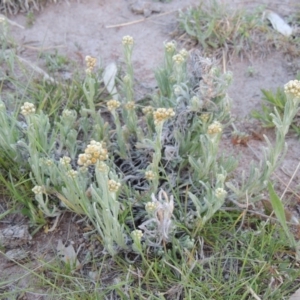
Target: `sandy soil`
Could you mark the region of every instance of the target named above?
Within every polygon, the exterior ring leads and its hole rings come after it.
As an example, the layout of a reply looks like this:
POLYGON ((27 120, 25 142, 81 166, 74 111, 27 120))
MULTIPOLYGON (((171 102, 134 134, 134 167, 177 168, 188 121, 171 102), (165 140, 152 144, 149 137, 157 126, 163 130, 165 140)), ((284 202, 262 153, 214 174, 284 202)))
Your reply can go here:
MULTIPOLYGON (((158 3, 161 7, 161 15, 153 14, 146 20, 143 15, 137 15, 132 12, 129 6, 131 2, 124 0, 83 0, 79 1, 69 0, 48 6, 41 12, 35 14, 35 21, 33 26, 29 28, 26 27, 26 15, 16 15, 13 20, 27 28, 23 30, 15 27, 12 31, 13 38, 23 46, 22 57, 37 62, 40 49, 45 48, 58 51, 71 59, 81 63, 86 55, 96 56, 104 67, 112 61, 119 63, 122 59, 121 39, 125 35, 132 35, 135 40, 135 47, 133 59, 135 74, 140 84, 150 87, 155 87, 153 70, 161 64, 163 53, 163 43, 170 40, 170 33, 176 29, 176 11, 191 5, 196 5, 199 0, 174 0, 168 3, 158 3)), ((294 79, 295 69, 291 66, 300 65, 299 61, 289 61, 281 53, 273 53, 263 58, 254 57, 250 60, 233 59, 230 64, 226 64, 226 69, 233 72, 234 82, 229 90, 229 94, 233 101, 232 115, 236 118, 235 124, 240 131, 247 131, 251 128, 261 130, 257 123, 248 117, 252 109, 259 109, 261 104, 261 88, 275 90, 291 79, 294 79), (249 74, 249 66, 254 71, 251 77, 249 74)), ((64 232, 62 228, 69 225, 62 223, 58 233, 46 235, 42 232, 37 234, 28 250, 35 253, 35 258, 52 253, 60 238, 64 241, 77 240, 79 229, 75 240, 76 228, 70 228, 64 232)), ((240 166, 236 174, 248 166, 250 160, 257 160, 255 153, 259 156, 264 142, 255 140, 249 141, 250 147, 236 146, 232 145, 229 134, 223 141, 226 151, 232 151, 236 155, 241 155, 240 166)), ((300 152, 299 141, 290 136, 287 141, 289 148, 287 156, 281 169, 276 173, 286 184, 289 178, 282 170, 291 175, 299 161, 300 152)), ((4 271, 5 280, 16 274, 23 274, 27 272, 0 256, 0 269, 4 271)), ((285 1, 281 4, 264 1, 258 1, 251 4, 252 8, 263 3, 269 3, 269 7, 276 11, 285 13, 289 11, 295 1, 285 1)), ((26 280, 21 279, 16 281, 12 288, 20 288, 26 286, 26 280)), ((26 299, 47 299, 40 295, 28 294, 26 299)), ((297 207, 300 199, 294 198, 291 207, 297 207)), ((244 1, 234 1, 234 3, 242 6, 250 3, 244 1)), ((299 171, 295 179, 294 186, 298 184, 300 174, 299 171)), ((27 223, 26 218, 18 219, 18 224, 27 223)), ((0 229, 8 225, 8 222, 0 223, 0 229)), ((271 138, 273 131, 266 132, 271 138)), ((78 243, 74 242, 77 248, 78 243)))

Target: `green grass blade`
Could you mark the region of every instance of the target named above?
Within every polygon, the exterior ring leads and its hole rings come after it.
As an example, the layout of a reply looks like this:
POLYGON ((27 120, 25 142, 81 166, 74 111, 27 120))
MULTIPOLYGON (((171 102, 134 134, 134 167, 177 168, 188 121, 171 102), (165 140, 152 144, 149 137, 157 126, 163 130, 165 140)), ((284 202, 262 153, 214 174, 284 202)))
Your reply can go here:
POLYGON ((289 229, 286 222, 285 210, 281 200, 280 199, 274 190, 274 189, 271 183, 269 181, 268 186, 268 187, 270 198, 271 203, 275 214, 277 218, 284 230, 291 243, 292 246, 295 246, 295 242, 294 238, 289 229))

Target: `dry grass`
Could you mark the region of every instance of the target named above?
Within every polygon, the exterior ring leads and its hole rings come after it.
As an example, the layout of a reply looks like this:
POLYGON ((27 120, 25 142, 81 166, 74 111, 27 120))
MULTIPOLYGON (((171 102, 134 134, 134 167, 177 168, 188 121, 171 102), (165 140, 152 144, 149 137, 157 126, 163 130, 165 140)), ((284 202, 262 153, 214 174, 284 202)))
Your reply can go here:
POLYGON ((299 55, 300 50, 298 32, 299 22, 296 10, 294 15, 289 18, 294 28, 295 28, 293 37, 286 37, 274 30, 269 22, 264 15, 265 8, 259 7, 255 10, 250 11, 243 9, 233 9, 219 1, 213 1, 206 3, 202 1, 199 6, 188 9, 180 14, 179 18, 181 28, 186 32, 181 37, 185 43, 190 43, 191 39, 200 45, 204 53, 211 54, 216 57, 236 55, 243 57, 247 57, 255 55, 264 56, 274 50, 280 50, 293 56, 299 55))
POLYGON ((59 1, 57 0, 8 0, 4 1, 0 1, 0 12, 1 12, 7 15, 10 14, 16 14, 20 12, 29 12, 35 10, 39 11, 43 7, 48 3, 55 3, 59 1))

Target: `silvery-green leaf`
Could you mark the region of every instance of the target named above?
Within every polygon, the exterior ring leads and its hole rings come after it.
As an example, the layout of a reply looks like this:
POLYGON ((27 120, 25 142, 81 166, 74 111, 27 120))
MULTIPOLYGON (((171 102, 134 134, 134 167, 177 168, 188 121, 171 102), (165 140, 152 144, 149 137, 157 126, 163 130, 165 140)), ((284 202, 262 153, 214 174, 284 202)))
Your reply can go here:
POLYGON ((108 92, 112 95, 115 100, 118 100, 118 93, 115 84, 115 79, 117 72, 117 67, 115 63, 113 62, 106 67, 103 73, 103 80, 108 92))

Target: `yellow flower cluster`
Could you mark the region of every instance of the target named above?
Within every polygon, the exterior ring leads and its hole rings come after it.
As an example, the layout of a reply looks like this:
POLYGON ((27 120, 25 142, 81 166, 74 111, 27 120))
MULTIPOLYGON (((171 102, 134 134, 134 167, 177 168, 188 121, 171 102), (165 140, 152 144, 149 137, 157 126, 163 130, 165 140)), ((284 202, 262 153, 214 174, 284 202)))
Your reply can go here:
POLYGON ((68 166, 70 164, 71 160, 71 158, 67 156, 63 156, 65 157, 60 158, 60 164, 62 164, 64 166, 68 166))
POLYGON ((285 93, 288 94, 292 95, 293 97, 300 98, 300 81, 298 80, 292 80, 285 84, 284 89, 285 93))
POLYGON ((174 90, 174 94, 177 96, 180 96, 182 92, 180 87, 179 86, 175 86, 174 90))
POLYGON ((88 146, 86 147, 85 152, 84 154, 80 154, 77 163, 82 166, 87 167, 91 165, 96 164, 97 161, 102 161, 107 159, 108 157, 108 153, 103 144, 103 143, 92 140, 88 146))
POLYGON ((209 120, 210 115, 207 113, 203 113, 204 114, 201 114, 200 118, 204 124, 205 123, 209 120))
POLYGON ((224 198, 226 196, 227 192, 222 188, 217 188, 215 191, 215 193, 216 197, 220 199, 220 198, 224 198))
POLYGON ((45 159, 44 162, 45 165, 49 167, 50 167, 54 164, 52 160, 48 159, 45 159))
POLYGON ((149 213, 151 213, 155 212, 158 206, 158 203, 156 202, 151 201, 153 202, 147 202, 145 206, 145 210, 149 213))
POLYGON ((62 115, 64 118, 68 118, 72 116, 73 113, 72 110, 65 109, 62 113, 62 115))
POLYGON ((88 166, 82 166, 84 167, 80 167, 79 170, 82 174, 84 174, 88 172, 88 166))
POLYGON ((145 174, 145 178, 150 181, 154 180, 155 178, 156 177, 154 172, 150 170, 148 171, 146 171, 145 174))
POLYGON ((187 58, 189 56, 189 52, 185 49, 182 49, 179 53, 182 57, 187 58))
POLYGON ((154 110, 155 109, 151 106, 147 106, 143 108, 142 111, 145 115, 152 114, 154 110))
POLYGON ((45 190, 43 186, 37 186, 37 185, 31 190, 35 193, 33 194, 39 195, 43 194, 45 190))
POLYGON ((107 103, 107 107, 109 111, 112 111, 118 108, 119 106, 120 108, 120 102, 116 100, 112 99, 113 100, 109 100, 107 103))
POLYGON ((132 37, 128 35, 124 36, 122 40, 122 44, 125 46, 129 45, 133 45, 134 44, 134 40, 133 37, 132 37))
POLYGON ((173 42, 169 42, 165 44, 165 46, 166 52, 170 53, 174 51, 175 51, 176 47, 175 43, 173 42))
POLYGON ((108 188, 110 192, 114 192, 114 193, 118 191, 121 185, 121 184, 113 180, 108 180, 108 188))
POLYGON ((128 84, 130 81, 130 77, 128 74, 123 77, 123 82, 128 84))
POLYGON ((183 63, 185 59, 181 54, 177 54, 172 57, 172 58, 175 63, 179 65, 183 63))
POLYGON ((133 101, 129 101, 126 105, 125 103, 125 108, 128 110, 134 110, 135 106, 135 102, 133 101))
POLYGON ((143 232, 140 230, 135 230, 131 232, 131 234, 132 238, 137 240, 140 241, 143 236, 143 232))
POLYGON ((158 108, 154 113, 153 111, 154 123, 156 125, 157 125, 162 122, 163 122, 168 119, 176 115, 173 109, 171 108, 158 108))
POLYGON ((211 135, 220 133, 222 132, 222 128, 221 124, 217 121, 215 121, 210 125, 208 127, 207 133, 211 135))
POLYGON ((67 176, 73 179, 77 176, 78 172, 75 170, 72 169, 67 172, 67 176))
POLYGON ((97 61, 97 59, 93 57, 89 56, 86 56, 85 58, 87 69, 86 68, 86 73, 90 74, 93 70, 95 68, 97 61))
POLYGON ((100 172, 104 173, 107 173, 109 169, 109 167, 102 161, 101 161, 97 164, 97 168, 100 172))
POLYGON ((21 105, 21 114, 25 116, 27 116, 31 114, 34 114, 36 110, 35 111, 35 107, 34 104, 27 102, 26 101, 22 107, 21 105))

